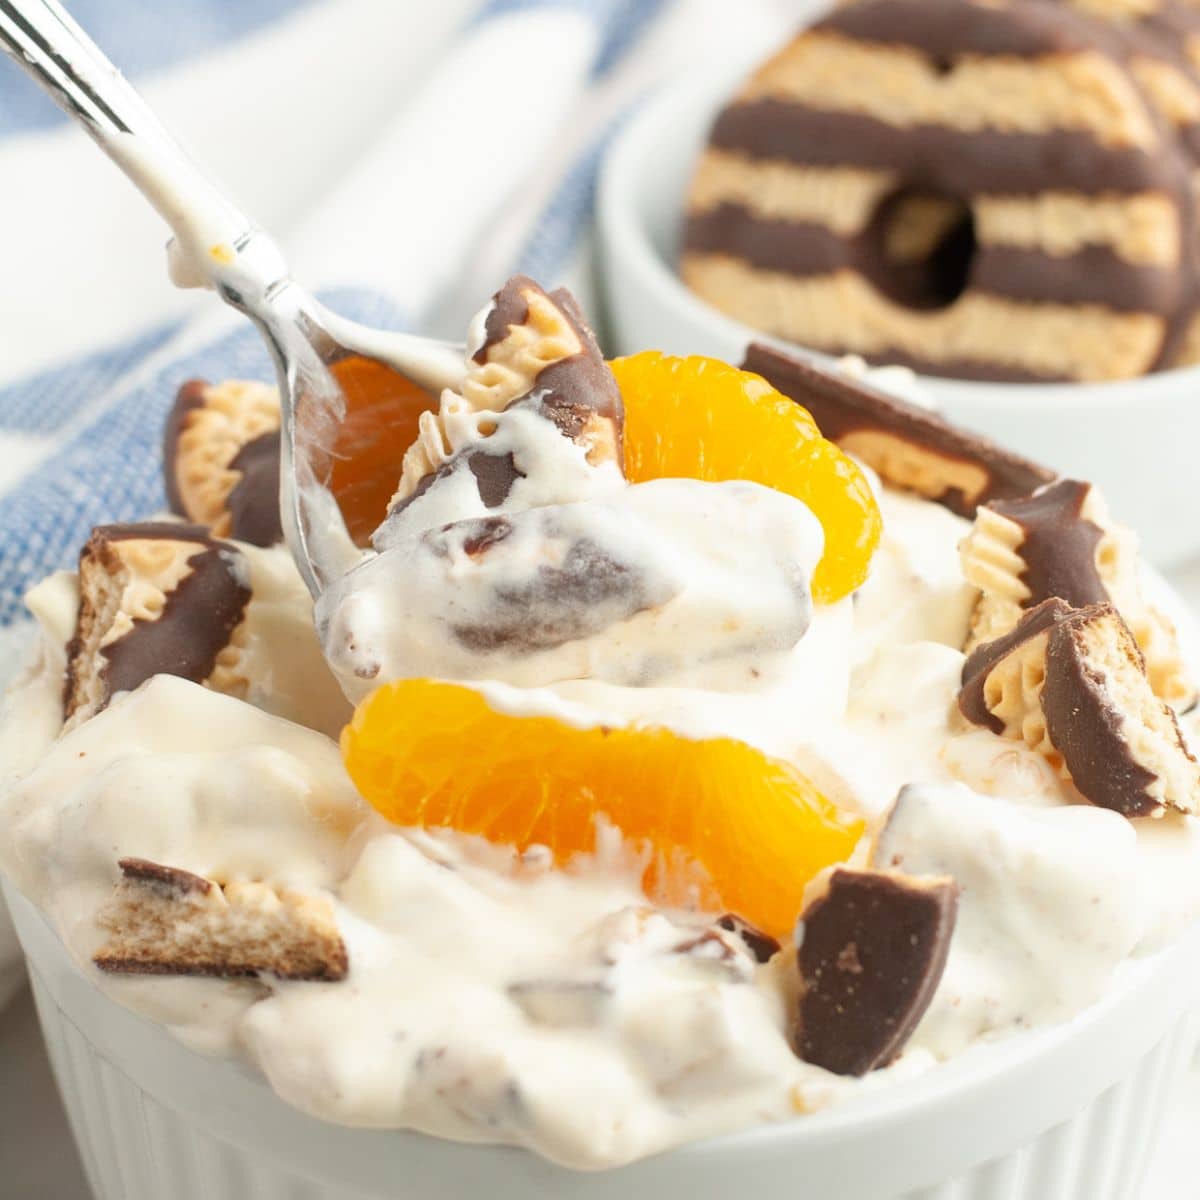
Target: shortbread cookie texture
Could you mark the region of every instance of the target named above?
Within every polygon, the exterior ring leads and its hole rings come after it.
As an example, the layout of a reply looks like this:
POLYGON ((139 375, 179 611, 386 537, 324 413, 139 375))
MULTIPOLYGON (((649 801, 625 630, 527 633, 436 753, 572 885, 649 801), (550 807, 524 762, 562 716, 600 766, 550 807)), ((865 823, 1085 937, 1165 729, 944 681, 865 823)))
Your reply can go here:
POLYGON ((582 312, 571 293, 563 287, 547 294, 530 278, 517 275, 496 296, 485 323, 485 340, 471 357, 476 368, 468 373, 463 395, 475 408, 506 408, 516 403, 528 404, 551 420, 563 435, 585 447, 589 462, 620 461, 623 413, 619 389, 582 312))
POLYGON ((208 527, 216 537, 230 537, 261 546, 271 546, 283 540, 279 513, 280 407, 277 388, 263 383, 232 380, 213 385, 195 379, 181 386, 166 425, 163 450, 164 482, 171 510, 188 520, 208 527))
POLYGON ((1200 811, 1200 768, 1184 743, 1174 712, 1153 693, 1138 646, 1118 611, 1109 602, 1076 609, 1062 599, 1051 598, 1026 613, 1011 632, 974 650, 964 665, 958 709, 969 722, 1022 742, 1048 759, 1087 801, 1130 817, 1159 816, 1168 808, 1191 814, 1200 811))
POLYGON ((548 294, 529 277, 515 276, 496 294, 485 319, 481 345, 473 352, 461 393, 445 392, 439 409, 421 414, 418 438, 405 456, 401 479, 388 511, 394 517, 433 489, 473 475, 473 489, 485 509, 499 508, 524 473, 503 427, 509 415, 529 411, 547 420, 561 435, 583 448, 587 463, 594 467, 613 462, 620 469, 623 411, 617 384, 573 297, 564 288, 548 294))
POLYGON ((251 596, 245 564, 234 547, 212 539, 201 527, 167 522, 98 526, 81 552, 79 566, 80 601, 75 635, 68 646, 64 698, 65 717, 74 725, 105 708, 114 695, 134 689, 155 674, 173 674, 195 682, 206 682, 220 666, 233 679, 238 632, 251 596))
POLYGON ((973 435, 945 421, 935 413, 889 395, 836 369, 830 369, 758 342, 749 345, 742 368, 764 377, 773 387, 809 411, 823 435, 874 469, 886 484, 925 497, 970 520, 979 505, 995 500, 1024 497, 1055 478, 1055 473, 980 436, 973 435))
POLYGON ((892 871, 872 871, 835 868, 822 880, 806 906, 797 931, 800 989, 794 1043, 802 1059, 838 1074, 860 1076, 891 1063, 898 1056, 928 1008, 945 968, 957 912, 958 888, 949 877, 915 877, 892 871))
POLYGON ((234 978, 268 975, 287 980, 338 982, 348 974, 348 957, 329 900, 253 882, 224 884, 177 868, 134 858, 120 859, 121 879, 110 901, 97 918, 110 937, 93 958, 98 967, 111 973, 210 976, 234 978))
POLYGON ((1191 181, 1200 101, 1196 60, 1179 50, 1195 42, 1185 5, 1159 11, 1153 21, 1091 14, 1045 0, 863 0, 838 7, 755 71, 716 120, 690 186, 680 272, 691 289, 716 307, 753 327, 822 351, 910 365, 928 374, 1007 380, 1099 380, 1125 378, 1195 359, 1200 254, 1191 181))
POLYGON ((1196 689, 1184 662, 1172 622, 1145 599, 1140 581, 1136 538, 1131 531, 1112 520, 1099 490, 1089 483, 1063 479, 1021 499, 994 501, 978 510, 973 528, 961 548, 964 575, 980 592, 967 645, 968 652, 1013 630, 1025 611, 1055 596, 1075 607, 1110 602, 1118 609, 1141 649, 1153 692, 1179 710, 1195 701, 1196 689))

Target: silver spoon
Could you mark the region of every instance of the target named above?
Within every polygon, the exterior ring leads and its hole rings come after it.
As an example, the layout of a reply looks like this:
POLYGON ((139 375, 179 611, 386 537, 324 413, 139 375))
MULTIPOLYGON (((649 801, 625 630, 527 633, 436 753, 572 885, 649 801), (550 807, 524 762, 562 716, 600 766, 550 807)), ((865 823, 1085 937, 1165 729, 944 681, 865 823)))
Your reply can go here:
POLYGON ((0 0, 0 44, 100 146, 167 221, 174 235, 168 249, 171 277, 181 286, 207 286, 254 322, 266 340, 277 370, 282 410, 280 497, 282 524, 291 555, 314 598, 361 559, 333 496, 323 482, 337 430, 346 410, 345 398, 330 366, 350 356, 375 361, 436 396, 446 387, 458 387, 464 374, 465 347, 425 338, 369 328, 332 313, 292 280, 280 248, 214 186, 188 157, 133 88, 56 0, 0 0))

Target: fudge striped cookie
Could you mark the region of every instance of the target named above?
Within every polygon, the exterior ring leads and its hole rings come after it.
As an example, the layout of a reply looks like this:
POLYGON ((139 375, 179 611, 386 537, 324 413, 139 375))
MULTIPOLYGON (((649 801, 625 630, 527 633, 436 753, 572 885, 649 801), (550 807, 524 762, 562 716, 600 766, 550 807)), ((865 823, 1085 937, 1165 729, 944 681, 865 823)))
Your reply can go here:
POLYGON ((690 187, 680 274, 696 294, 749 325, 820 350, 903 363, 930 374, 1002 380, 1097 380, 1125 378, 1194 358, 1200 342, 1192 327, 1197 308, 1193 136, 1200 111, 1200 79, 1181 30, 1191 17, 1126 20, 1084 13, 1068 3, 1022 0, 995 6, 978 0, 864 0, 836 11, 797 37, 755 72, 717 118, 690 187))
POLYGON ((195 975, 236 978, 269 975, 280 979, 335 982, 346 977, 350 963, 328 899, 258 882, 234 882, 223 884, 184 870, 133 857, 119 860, 120 880, 108 905, 98 915, 98 923, 110 935, 93 959, 102 971, 124 974, 195 975))
POLYGON ((514 276, 495 294, 483 320, 460 393, 447 389, 438 408, 420 414, 418 436, 404 457, 400 481, 390 503, 387 519, 373 537, 378 550, 399 525, 414 523, 413 506, 432 507, 448 494, 456 495, 456 516, 462 504, 475 505, 479 517, 503 506, 526 473, 517 453, 521 430, 531 418, 554 443, 561 436, 583 450, 587 468, 622 470, 623 409, 617 384, 574 298, 563 288, 549 294, 527 276, 514 276))
POLYGON ((1043 756, 1091 803, 1131 817, 1161 816, 1167 808, 1193 815, 1200 809, 1200 768, 1183 738, 1173 709, 1155 696, 1146 673, 1146 663, 1129 628, 1109 602, 1076 609, 1060 598, 1051 598, 1025 613, 1010 633, 978 647, 965 661, 958 707, 966 721, 1023 743, 1043 756))
POLYGON ((279 505, 280 437, 281 414, 277 388, 254 381, 229 380, 213 385, 194 379, 180 388, 166 425, 163 450, 164 485, 171 511, 187 520, 208 527, 216 537, 228 537, 267 547, 282 540, 279 505))
POLYGON ((1023 498, 993 500, 978 509, 973 526, 959 549, 965 578, 980 591, 966 648, 968 652, 1011 632, 1026 611, 1054 597, 1078 607, 1110 602, 1119 611, 1141 650, 1154 693, 1181 712, 1195 704, 1196 687, 1185 664, 1173 623, 1147 599, 1142 583, 1137 541, 1132 531, 1112 520, 1100 491, 1089 483, 1062 478, 1023 498))
POLYGON ((239 668, 244 617, 251 598, 248 569, 240 552, 232 545, 212 539, 202 527, 171 522, 97 526, 81 551, 79 563, 79 603, 75 635, 67 648, 67 668, 64 683, 64 714, 69 727, 81 723, 105 708, 115 695, 135 689, 155 674, 170 674, 235 693, 244 685, 239 668))

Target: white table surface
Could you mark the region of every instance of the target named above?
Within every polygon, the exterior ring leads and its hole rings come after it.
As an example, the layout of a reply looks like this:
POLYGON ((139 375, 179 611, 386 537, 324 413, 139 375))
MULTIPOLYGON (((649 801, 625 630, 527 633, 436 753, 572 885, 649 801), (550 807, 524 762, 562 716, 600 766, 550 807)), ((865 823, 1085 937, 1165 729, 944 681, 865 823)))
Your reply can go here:
MULTIPOLYGON (((90 1200, 78 1159, 70 1136, 40 1040, 31 996, 26 988, 0 1015, 0 1196, 5 1200, 90 1200)), ((1178 1103, 1166 1118, 1158 1151, 1145 1178, 1141 1200, 1186 1200, 1199 1194, 1196 1136, 1200 1126, 1200 1069, 1193 1069, 1187 1079, 1178 1103)), ((1170 578, 1200 614, 1200 561, 1185 570, 1173 572, 1170 578)))

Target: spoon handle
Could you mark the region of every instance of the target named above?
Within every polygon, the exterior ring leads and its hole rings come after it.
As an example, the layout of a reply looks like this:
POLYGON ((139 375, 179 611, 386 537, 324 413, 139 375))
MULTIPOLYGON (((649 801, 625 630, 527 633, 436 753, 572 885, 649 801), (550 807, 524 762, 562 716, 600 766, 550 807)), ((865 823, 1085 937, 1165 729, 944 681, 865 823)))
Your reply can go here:
POLYGON ((131 132, 146 125, 149 114, 134 91, 89 37, 55 0, 0 0, 0 36, 8 53, 34 77, 66 111, 81 121, 95 135, 131 132))
POLYGON ((181 285, 212 285, 235 304, 287 277, 287 269, 279 251, 228 198, 203 175, 124 77, 56 0, 0 0, 0 46, 88 133, 138 187, 169 224, 176 236, 170 259, 173 278, 181 285))

